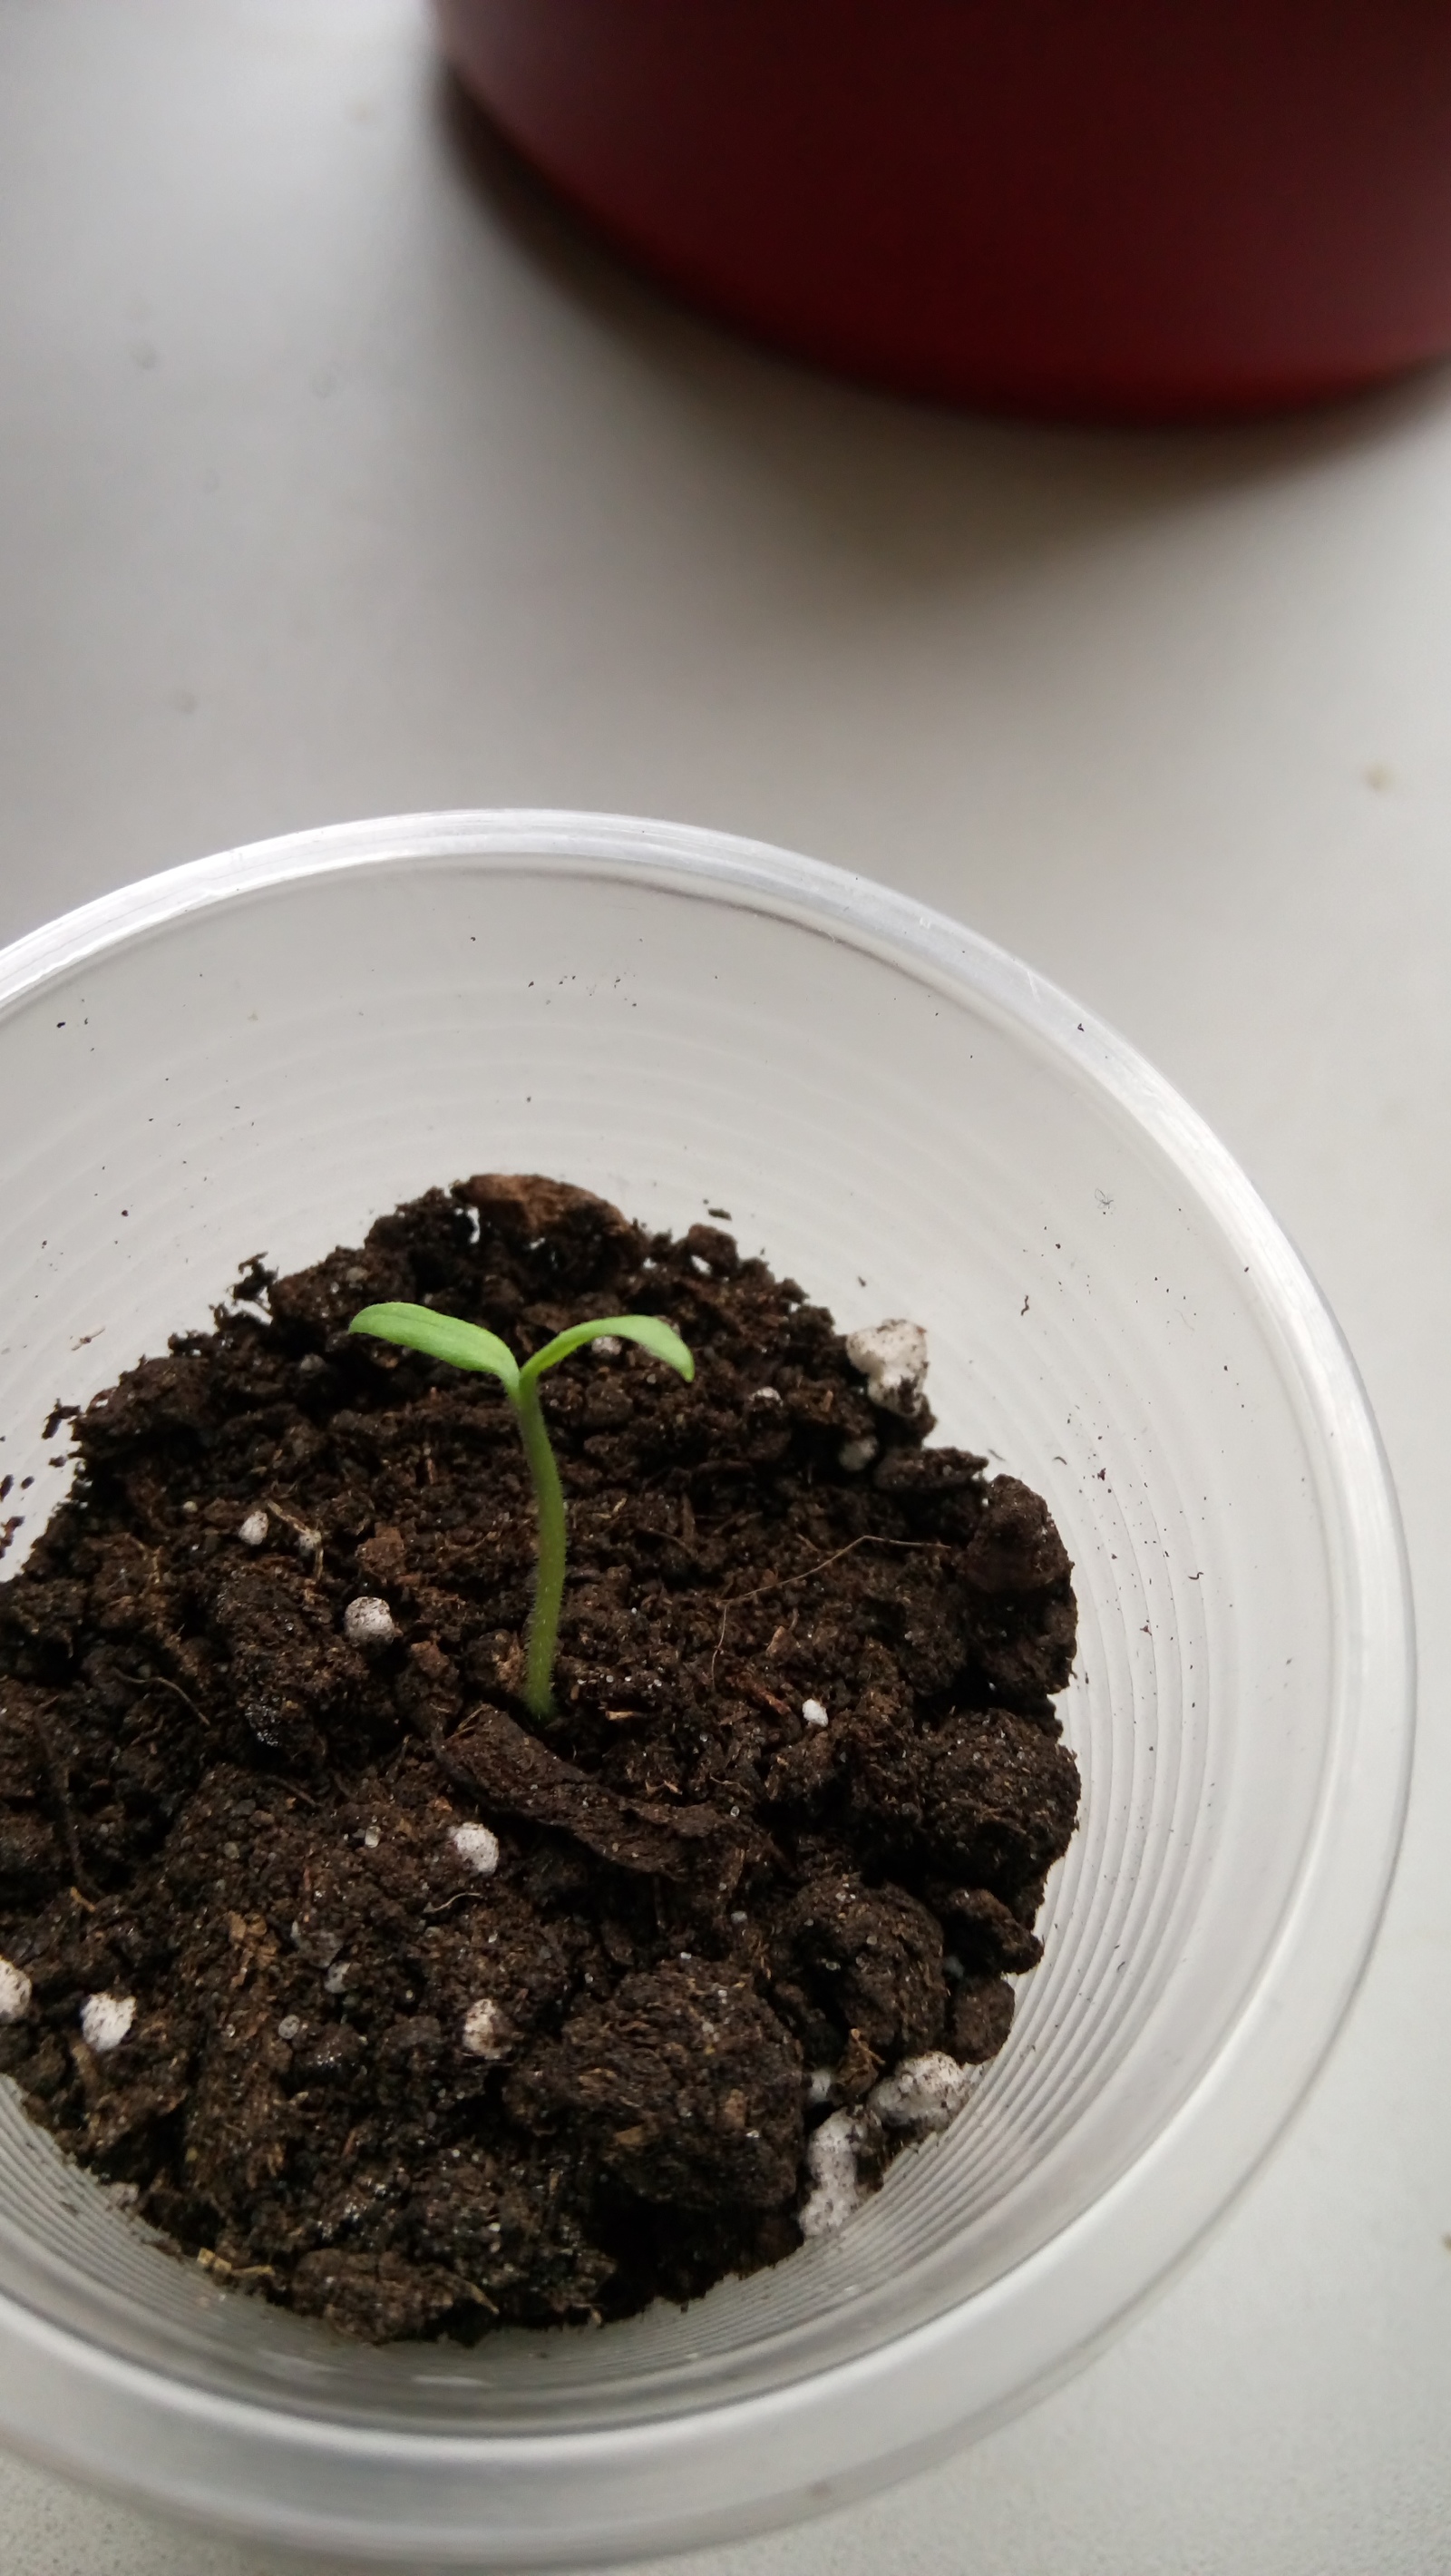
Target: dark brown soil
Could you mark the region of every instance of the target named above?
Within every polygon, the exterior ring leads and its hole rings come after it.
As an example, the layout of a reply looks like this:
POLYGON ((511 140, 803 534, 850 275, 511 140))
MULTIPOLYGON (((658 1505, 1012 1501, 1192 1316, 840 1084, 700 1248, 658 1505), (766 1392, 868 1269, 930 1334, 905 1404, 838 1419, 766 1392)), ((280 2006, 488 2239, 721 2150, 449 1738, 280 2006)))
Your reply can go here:
POLYGON ((673 1242, 556 1183, 485 1177, 418 1199, 312 1269, 276 1280, 253 1262, 212 1332, 181 1335, 75 1419, 75 1488, 0 1599, 0 1951, 33 1981, 30 2010, 0 2030, 0 2066, 63 2145, 214 2273, 366 2338, 477 2334, 498 2322, 619 2317, 792 2251, 808 2127, 920 2052, 986 2059, 1006 2037, 1047 1870, 1072 1834, 1079 1784, 1052 1710, 1074 1652, 1070 1564, 1038 1499, 869 1401, 828 1315, 708 1225, 673 1242), (697 1354, 693 1387, 631 1345, 584 1350, 543 1381, 572 1523, 555 1724, 541 1734, 517 1706, 532 1557, 532 1509, 514 1421, 497 1385, 344 1331, 362 1304, 401 1297, 490 1324, 524 1354, 569 1322, 626 1310, 667 1314, 697 1354), (81 2037, 80 2010, 97 1993, 135 1999, 125 2040, 101 2052, 81 2037), (360 1595, 389 1603, 397 1637, 368 1651, 346 1642, 342 1613, 360 1595), (484 1877, 450 1837, 472 1821, 498 1836, 498 1869, 484 1877))

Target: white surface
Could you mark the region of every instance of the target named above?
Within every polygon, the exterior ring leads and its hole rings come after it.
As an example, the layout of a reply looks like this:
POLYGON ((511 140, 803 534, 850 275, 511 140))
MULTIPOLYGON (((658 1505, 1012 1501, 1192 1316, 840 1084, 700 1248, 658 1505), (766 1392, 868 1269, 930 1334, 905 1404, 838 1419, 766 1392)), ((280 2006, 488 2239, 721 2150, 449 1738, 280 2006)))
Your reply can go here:
MULTIPOLYGON (((1451 1893, 1436 1837, 1450 1811, 1446 1291, 1451 1218, 1446 970, 1451 954, 1451 384, 1435 376, 1324 420, 1211 438, 1073 437, 914 412, 798 374, 676 314, 574 241, 511 180, 473 174, 445 125, 409 0, 0 0, 0 932, 169 861, 307 821, 454 803, 552 802, 664 812, 778 839, 917 891, 1030 957, 1117 1021, 1217 1124, 1309 1255, 1357 1349, 1399 1478, 1418 1580, 1425 1670, 1420 1765, 1404 1864, 1380 1951, 1342 2046, 1285 2145, 1196 2266, 1091 2371, 948 2468, 866 2508, 696 2564, 716 2576, 1253 2576, 1441 2576, 1451 2524, 1451 2060, 1445 2044, 1451 1893)), ((0 2470, 7 2576, 241 2576, 255 2561, 144 2525, 18 2466, 0 2470)))

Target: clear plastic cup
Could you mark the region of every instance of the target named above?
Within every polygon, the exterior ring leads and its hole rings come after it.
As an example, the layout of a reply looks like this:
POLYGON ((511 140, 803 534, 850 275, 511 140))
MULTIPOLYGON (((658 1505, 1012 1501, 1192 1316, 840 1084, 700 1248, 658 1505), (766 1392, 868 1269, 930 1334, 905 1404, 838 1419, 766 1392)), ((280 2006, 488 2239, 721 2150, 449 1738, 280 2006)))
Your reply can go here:
POLYGON ((1050 1887, 1044 1965, 1023 1983, 1012 2038, 949 2133, 904 2157, 845 2233, 697 2303, 606 2328, 368 2351, 234 2293, 152 2244, 0 2097, 0 2433, 65 2470, 277 2550, 410 2570, 594 2565, 746 2533, 861 2493, 1016 2410, 1083 2360, 1191 2248, 1272 2142, 1320 2062, 1365 1962, 1395 1855, 1411 1742, 1411 1621, 1395 1504, 1368 1407, 1334 1324, 1292 1249, 1214 1136, 1126 1046, 1029 970, 940 916, 871 883, 756 845, 662 824, 556 813, 418 817, 309 833, 171 871, 68 916, 0 956, 0 1097, 8 1103, 0 1427, 32 1536, 62 1480, 39 1429, 53 1397, 81 1400, 222 1296, 245 1254, 301 1264, 424 1186, 488 1168, 543 1170, 592 1186, 645 1220, 682 1227, 714 1208, 849 1326, 904 1315, 927 1326, 939 1436, 984 1450, 1046 1493, 1075 1562, 1082 1650, 1064 1714, 1086 1783, 1082 1828, 1050 1887))

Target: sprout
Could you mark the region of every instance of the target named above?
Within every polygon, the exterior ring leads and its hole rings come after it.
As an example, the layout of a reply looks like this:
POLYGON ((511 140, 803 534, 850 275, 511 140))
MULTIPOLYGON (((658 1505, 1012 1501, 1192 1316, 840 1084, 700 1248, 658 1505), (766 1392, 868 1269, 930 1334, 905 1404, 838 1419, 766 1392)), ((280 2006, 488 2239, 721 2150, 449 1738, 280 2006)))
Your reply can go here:
POLYGON ((521 1367, 503 1341, 486 1329, 415 1304, 391 1302, 370 1306, 354 1317, 348 1329, 396 1343, 458 1367, 491 1374, 499 1378, 517 1419, 533 1483, 538 1513, 536 1583, 528 1634, 523 1700, 532 1715, 541 1720, 553 1713, 552 1678, 562 1598, 566 1548, 565 1508, 561 1484, 538 1396, 538 1378, 578 1348, 603 1337, 634 1340, 689 1381, 694 1377, 694 1360, 687 1346, 666 1322, 651 1316, 615 1316, 572 1326, 552 1339, 521 1367))

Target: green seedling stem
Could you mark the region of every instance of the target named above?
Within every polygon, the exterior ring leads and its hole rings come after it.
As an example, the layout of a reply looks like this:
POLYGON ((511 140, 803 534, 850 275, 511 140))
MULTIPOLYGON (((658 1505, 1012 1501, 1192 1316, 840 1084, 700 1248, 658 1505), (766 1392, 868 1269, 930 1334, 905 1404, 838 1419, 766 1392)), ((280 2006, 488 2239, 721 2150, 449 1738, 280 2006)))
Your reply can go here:
POLYGON ((353 1318, 348 1330, 393 1342, 454 1366, 498 1377, 518 1422, 537 1505, 537 1555, 535 1590, 528 1631, 523 1701, 533 1717, 543 1721, 553 1713, 553 1675, 566 1565, 566 1518, 563 1492, 538 1393, 540 1376, 583 1345, 605 1336, 633 1340, 689 1381, 695 1376, 693 1354, 668 1324, 651 1316, 616 1316, 566 1328, 521 1366, 502 1340, 483 1328, 408 1302, 371 1305, 353 1318))

